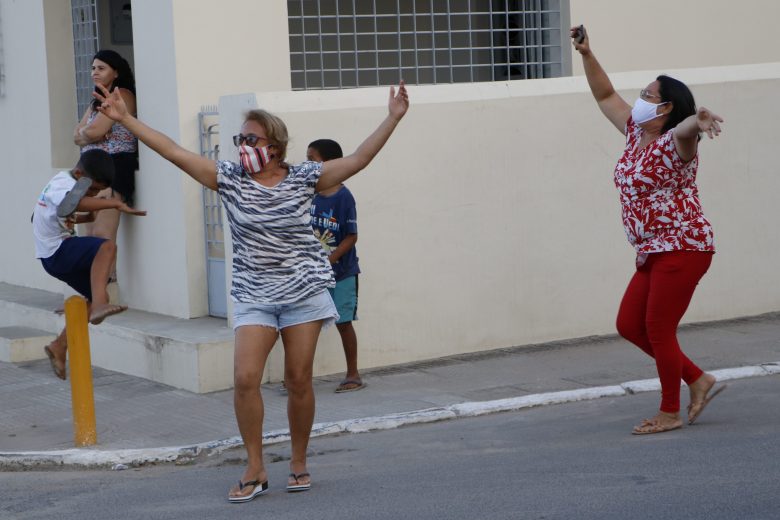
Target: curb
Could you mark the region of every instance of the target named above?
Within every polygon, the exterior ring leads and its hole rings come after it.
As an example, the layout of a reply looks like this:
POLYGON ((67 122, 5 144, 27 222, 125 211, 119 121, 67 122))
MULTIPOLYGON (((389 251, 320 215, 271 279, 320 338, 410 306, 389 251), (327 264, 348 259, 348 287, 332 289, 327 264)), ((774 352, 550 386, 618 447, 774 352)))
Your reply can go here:
MULTIPOLYGON (((435 422, 550 405, 592 400, 608 397, 618 397, 640 393, 660 390, 660 383, 658 378, 624 382, 613 385, 535 394, 489 401, 467 402, 440 407, 376 416, 313 424, 311 438, 346 433, 362 433, 393 429, 403 426, 435 422)), ((0 470, 74 466, 84 469, 111 466, 118 469, 160 462, 188 462, 199 456, 212 456, 243 445, 241 436, 185 446, 142 449, 100 450, 77 448, 65 450, 5 453, 0 452, 0 470)), ((730 380, 780 374, 780 361, 758 365, 716 370, 710 372, 721 382, 730 380)), ((263 434, 264 445, 276 444, 290 440, 289 430, 274 430, 263 434)))

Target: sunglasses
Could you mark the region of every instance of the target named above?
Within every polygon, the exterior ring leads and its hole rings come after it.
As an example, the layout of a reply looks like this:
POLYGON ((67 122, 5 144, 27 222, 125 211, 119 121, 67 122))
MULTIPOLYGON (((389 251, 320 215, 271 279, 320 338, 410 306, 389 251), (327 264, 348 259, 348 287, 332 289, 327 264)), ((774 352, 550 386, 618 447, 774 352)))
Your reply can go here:
POLYGON ((663 98, 659 95, 654 94, 650 93, 647 89, 642 89, 640 92, 640 98, 644 99, 645 100, 656 98, 657 99, 661 99, 663 98))
POLYGON ((267 141, 268 139, 264 137, 257 136, 253 134, 246 135, 240 134, 233 136, 233 144, 238 147, 245 143, 250 147, 254 147, 258 142, 262 140, 267 141))

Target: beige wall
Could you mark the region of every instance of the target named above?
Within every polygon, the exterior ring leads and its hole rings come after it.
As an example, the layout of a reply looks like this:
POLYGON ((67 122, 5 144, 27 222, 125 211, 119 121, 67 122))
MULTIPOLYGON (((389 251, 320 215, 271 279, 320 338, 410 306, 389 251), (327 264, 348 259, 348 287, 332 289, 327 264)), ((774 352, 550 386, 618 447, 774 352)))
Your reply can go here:
MULTIPOLYGON (((253 0, 231 0, 216 2, 205 0, 134 0, 133 5, 134 39, 139 118, 168 135, 184 147, 197 153, 199 149, 197 117, 202 105, 215 104, 223 92, 289 89, 289 73, 286 26, 275 26, 256 35, 256 18, 238 15, 257 8, 253 0), (253 34, 252 44, 258 49, 274 49, 274 53, 258 55, 256 65, 247 66, 245 54, 237 51, 247 45, 246 34, 253 34)), ((193 317, 207 314, 204 236, 201 187, 175 167, 144 147, 140 155, 141 168, 138 178, 138 206, 150 211, 147 217, 129 222, 123 227, 124 243, 120 280, 123 298, 133 307, 181 317, 193 317), (133 284, 122 284, 121 279, 131 279, 133 284)), ((274 0, 263 3, 268 19, 286 19, 286 1, 274 0)))
POLYGON ((44 12, 47 58, 47 63, 49 94, 49 108, 52 160, 52 167, 73 167, 78 159, 78 149, 74 146, 72 130, 77 111, 77 104, 74 94, 75 90, 74 55, 70 3, 59 0, 46 0, 44 12))
MULTIPOLYGON (((594 109, 580 77, 524 83, 413 87, 414 109, 400 133, 369 171, 353 181, 361 211, 360 255, 366 271, 359 328, 365 363, 379 364, 408 354, 425 357, 469 349, 582 334, 587 325, 598 331, 611 331, 611 314, 623 282, 610 286, 614 269, 624 274, 630 253, 624 244, 609 174, 620 145, 594 109), (594 308, 610 310, 598 320, 578 309, 581 300, 564 298, 572 291, 581 298, 591 292, 575 278, 562 280, 576 287, 561 294, 561 280, 551 280, 535 268, 550 256, 578 269, 583 257, 597 263, 590 275, 604 280, 604 295, 597 295, 594 308), (600 189, 584 217, 604 225, 605 238, 595 241, 571 228, 570 204, 539 203, 559 191, 587 189, 595 182, 600 189), (463 311, 503 287, 513 287, 518 301, 496 311, 484 325, 463 311), (568 129, 584 127, 598 136, 589 164, 581 162, 583 139, 568 129), (544 321, 550 310, 533 302, 540 295, 550 296, 567 319, 554 324, 544 321), (406 325, 431 315, 440 330, 406 332, 406 325), (574 170, 589 174, 559 186, 555 174, 574 170), (442 269, 441 250, 452 250, 456 269, 442 269), (621 261, 610 267, 603 265, 605 246, 621 261), (521 320, 508 341, 499 325, 521 320), (565 240, 547 244, 545 224, 565 240), (453 289, 463 286, 469 298, 460 303, 453 289), (377 314, 372 301, 394 311, 377 314), (474 135, 483 139, 476 151, 470 149, 474 135), (526 208, 514 215, 501 205, 526 208), (496 182, 494 171, 510 177, 496 182), (404 252, 408 242, 415 254, 404 252)), ((705 206, 716 226, 719 248, 727 247, 731 221, 720 220, 713 206, 739 200, 742 219, 758 208, 775 211, 769 196, 767 150, 752 138, 756 126, 748 118, 776 108, 766 89, 777 81, 766 67, 687 70, 691 67, 780 61, 772 25, 780 13, 780 2, 757 0, 738 4, 725 0, 657 1, 651 10, 640 0, 571 0, 571 21, 587 25, 596 52, 608 72, 646 70, 612 76, 629 100, 657 72, 669 72, 694 83, 698 101, 725 112, 731 146, 704 144, 702 188, 705 206), (757 206, 749 196, 728 200, 728 191, 707 183, 709 160, 721 168, 739 159, 732 167, 757 186, 757 206)), ((294 138, 291 154, 299 159, 308 140, 330 134, 352 149, 381 116, 384 89, 290 93, 285 0, 262 0, 263 25, 256 20, 256 0, 133 0, 134 48, 140 117, 192 151, 198 151, 196 119, 201 105, 214 104, 226 93, 257 92, 257 104, 288 114, 294 138), (258 50, 247 59, 247 40, 258 50)), ((6 67, 6 96, 0 99, 0 171, 6 172, 2 200, 7 222, 0 234, 5 247, 0 258, 0 281, 50 290, 62 289, 35 261, 28 220, 35 199, 56 168, 71 168, 78 150, 69 142, 76 119, 69 0, 0 0, 6 67)), ((184 318, 206 313, 205 267, 200 187, 147 149, 142 147, 137 202, 150 216, 140 219, 124 218, 119 239, 122 298, 133 307, 184 318)), ((765 297, 753 297, 768 286, 736 275, 737 265, 763 275, 757 254, 733 257, 719 256, 713 269, 733 268, 731 298, 745 315, 772 307, 765 297)), ((761 238, 759 227, 742 223, 746 246, 761 238)), ((223 124, 223 156, 233 153, 228 138, 238 127, 223 124)), ((338 355, 324 370, 341 368, 338 355)), ((336 347, 330 331, 324 344, 336 347)), ((574 58, 575 73, 581 72, 579 59, 574 58)), ((737 182, 725 176, 718 183, 737 182)))
MULTIPOLYGON (((780 3, 775 0, 751 0, 738 2, 731 0, 654 0, 650 2, 638 0, 569 0, 571 25, 585 24, 595 53, 607 72, 658 69, 662 72, 673 69, 771 62, 780 61, 780 45, 777 41, 777 21, 780 17, 780 3)), ((573 74, 583 74, 581 61, 576 55, 573 60, 573 74)))
MULTIPOLYGON (((362 368, 467 352, 613 332, 615 312, 633 268, 633 252, 623 233, 612 172, 625 140, 599 112, 582 77, 555 80, 410 88, 412 107, 390 142, 368 169, 347 183, 357 199, 360 235, 357 246, 362 268, 358 333, 362 368)), ((705 212, 713 223, 718 251, 711 271, 703 280, 686 319, 699 322, 780 310, 780 273, 776 268, 780 254, 773 227, 780 219, 780 207, 775 203, 780 181, 770 152, 777 145, 773 129, 780 115, 778 105, 771 102, 780 88, 780 62, 770 65, 672 71, 691 85, 698 102, 725 116, 724 133, 717 141, 702 141, 699 183, 705 212)), ((323 136, 337 139, 348 153, 384 118, 387 91, 381 88, 328 92, 256 93, 257 103, 283 116, 293 137, 290 159, 303 160, 307 143, 323 136)), ((326 331, 318 349, 316 371, 320 374, 344 371, 343 358, 336 330, 326 331)), ((614 74, 613 81, 628 98, 660 71, 614 74)), ((239 111, 225 113, 236 98, 223 98, 224 125, 240 123, 239 111)), ((268 379, 281 379, 281 352, 273 352, 268 379)))

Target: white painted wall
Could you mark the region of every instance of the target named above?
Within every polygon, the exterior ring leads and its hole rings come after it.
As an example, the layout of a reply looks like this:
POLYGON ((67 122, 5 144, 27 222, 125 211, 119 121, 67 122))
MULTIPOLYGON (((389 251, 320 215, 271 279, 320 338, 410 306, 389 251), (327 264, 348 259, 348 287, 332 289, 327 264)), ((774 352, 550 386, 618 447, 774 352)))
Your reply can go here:
POLYGON ((3 174, 3 188, 0 192, 4 224, 0 230, 0 241, 3 245, 0 257, 0 279, 10 283, 58 291, 63 285, 46 275, 35 256, 30 219, 35 201, 43 188, 55 173, 57 167, 73 168, 78 156, 65 144, 69 138, 60 128, 71 125, 67 119, 76 113, 75 95, 71 99, 66 94, 75 90, 72 65, 69 70, 66 65, 73 62, 72 35, 68 46, 67 22, 70 18, 69 2, 0 0, 6 79, 6 95, 0 98, 0 170, 3 174), (60 53, 52 53, 50 49, 59 49, 60 53))
MULTIPOLYGON (((473 351, 614 332, 614 319, 620 299, 633 270, 634 252, 625 239, 612 172, 625 140, 599 112, 582 77, 548 80, 409 88, 412 107, 384 150, 367 170, 347 182, 358 203, 361 274, 358 332, 361 367, 371 367, 473 351)), ((698 102, 725 116, 724 133, 717 141, 702 141, 699 183, 704 208, 715 229, 717 253, 711 270, 701 283, 686 320, 699 322, 780 310, 780 273, 776 268, 780 255, 774 228, 780 217, 780 208, 775 202, 780 184, 771 150, 776 147, 775 123, 780 117, 780 107, 772 102, 780 88, 780 63, 764 65, 670 71, 691 86, 698 102)), ((255 93, 258 105, 272 109, 285 120, 293 137, 289 159, 301 161, 309 141, 326 136, 338 140, 348 154, 385 116, 386 88, 352 91, 255 93)), ((325 332, 317 353, 317 374, 344 371, 344 360, 336 329, 325 332)), ((614 84, 627 99, 652 80, 659 70, 613 74, 614 84)), ((240 111, 226 112, 235 99, 222 98, 224 124, 240 124, 240 111)), ((282 378, 282 354, 279 348, 272 356, 268 379, 282 378)))

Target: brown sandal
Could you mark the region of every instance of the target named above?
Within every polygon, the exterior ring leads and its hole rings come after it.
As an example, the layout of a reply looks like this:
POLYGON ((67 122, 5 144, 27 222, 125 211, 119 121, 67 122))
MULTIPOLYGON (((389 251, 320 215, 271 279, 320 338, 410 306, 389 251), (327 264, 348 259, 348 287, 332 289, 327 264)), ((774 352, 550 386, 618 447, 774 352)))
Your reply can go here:
POLYGON ((721 386, 707 397, 701 401, 694 403, 689 404, 687 409, 688 411, 688 425, 693 424, 696 420, 701 414, 710 401, 716 397, 720 393, 728 387, 725 384, 721 386))
POLYGON ((632 435, 643 435, 659 433, 678 429, 682 427, 682 420, 679 424, 669 425, 662 425, 654 419, 643 419, 640 424, 634 427, 632 431, 632 435))
POLYGON ((55 342, 53 342, 43 348, 49 360, 53 371, 57 377, 63 380, 66 380, 66 371, 65 362, 58 359, 50 347, 55 342))

